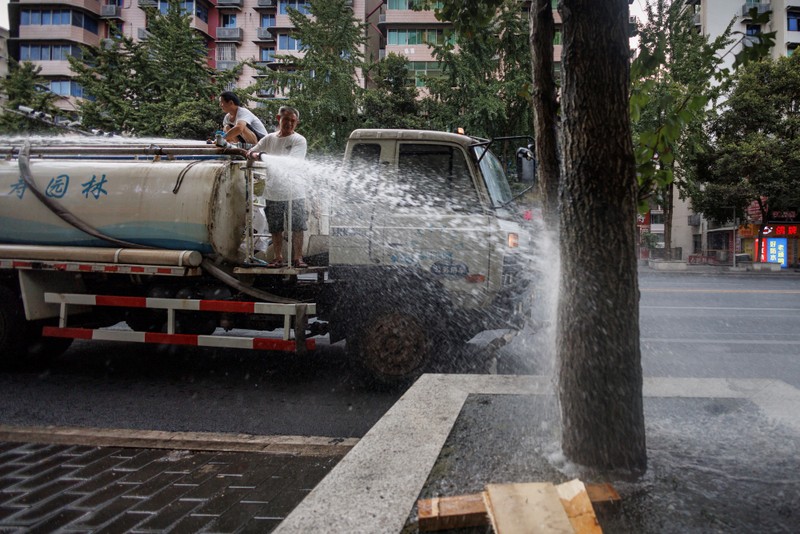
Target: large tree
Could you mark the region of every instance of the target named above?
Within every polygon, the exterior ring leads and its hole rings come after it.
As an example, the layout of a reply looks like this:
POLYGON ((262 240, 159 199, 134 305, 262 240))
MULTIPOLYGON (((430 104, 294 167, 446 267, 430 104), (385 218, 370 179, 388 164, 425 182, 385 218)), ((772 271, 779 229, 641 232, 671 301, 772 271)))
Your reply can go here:
POLYGON ((291 36, 300 41, 302 56, 276 56, 277 60, 284 62, 287 68, 261 69, 262 76, 258 87, 272 90, 277 86, 301 114, 302 130, 309 143, 309 147, 321 151, 334 151, 343 148, 351 131, 358 126, 358 103, 361 91, 358 79, 359 70, 363 65, 363 46, 365 42, 365 28, 358 21, 344 0, 310 0, 307 4, 308 15, 289 7, 289 16, 294 27, 291 36))
POLYGON ((447 31, 428 42, 442 69, 441 74, 426 77, 425 84, 430 94, 423 104, 429 113, 430 127, 451 130, 461 126, 470 134, 489 138, 529 133, 531 120, 530 85, 530 50, 526 37, 528 29, 518 1, 506 0, 500 2, 492 16, 470 20, 470 25, 456 23, 458 30, 454 35, 447 31))
MULTIPOLYGON (((605 470, 623 469, 637 474, 646 468, 646 458, 639 326, 635 220, 638 190, 629 116, 629 16, 627 0, 560 0, 563 38, 561 120, 562 148, 558 202, 561 267, 560 297, 557 321, 557 354, 559 373, 559 396, 562 414, 562 448, 569 459, 590 467, 605 470)), ((537 32, 551 32, 549 18, 542 12, 553 4, 537 0, 531 8, 533 71, 541 69, 538 55, 553 55, 552 41, 537 32)), ((556 135, 554 110, 540 106, 545 98, 552 104, 554 79, 540 75, 533 79, 534 107, 542 113, 536 133, 539 144, 541 135, 556 135)), ((469 3, 445 1, 441 14, 453 20, 468 13, 475 13, 471 20, 486 18, 497 5, 497 0, 469 3)))
POLYGON ((709 123, 707 147, 697 153, 695 166, 697 185, 690 193, 695 208, 717 222, 730 220, 733 207, 738 217, 742 217, 747 207, 754 202, 760 207, 762 222, 767 222, 771 211, 800 207, 800 54, 775 60, 767 59, 751 63, 739 69, 721 115, 709 123))
POLYGON ((563 424, 562 447, 567 456, 578 463, 603 469, 623 469, 639 472, 646 468, 646 457, 639 336, 639 293, 637 275, 636 242, 637 184, 628 105, 629 83, 629 13, 627 0, 562 0, 560 7, 564 33, 562 101, 563 165, 560 192, 560 233, 561 279, 557 331, 560 398, 563 424))
POLYGON ((391 53, 378 62, 368 66, 366 72, 373 86, 364 91, 362 99, 363 116, 363 128, 418 128, 422 126, 422 120, 419 114, 418 92, 414 83, 409 83, 409 74, 406 57, 391 53))

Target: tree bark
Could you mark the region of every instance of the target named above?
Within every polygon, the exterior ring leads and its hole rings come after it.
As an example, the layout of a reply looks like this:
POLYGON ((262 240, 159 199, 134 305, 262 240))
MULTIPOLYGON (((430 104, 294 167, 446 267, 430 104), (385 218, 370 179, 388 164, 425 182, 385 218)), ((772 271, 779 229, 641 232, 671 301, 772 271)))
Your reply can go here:
POLYGON ((560 178, 560 169, 558 156, 557 93, 553 59, 554 49, 553 43, 555 28, 551 0, 534 0, 530 10, 530 39, 531 51, 535 147, 535 153, 544 220, 549 228, 556 228, 558 223, 558 186, 560 178))
POLYGON ((667 186, 664 201, 663 211, 664 219, 664 226, 665 260, 672 260, 672 224, 674 209, 674 182, 670 182, 667 186))
POLYGON ((564 38, 562 103, 562 137, 563 180, 559 191, 560 205, 561 292, 558 313, 557 339, 563 451, 570 460, 603 471, 623 470, 638 474, 647 468, 642 390, 635 224, 637 188, 628 106, 629 75, 628 0, 561 0, 564 38))

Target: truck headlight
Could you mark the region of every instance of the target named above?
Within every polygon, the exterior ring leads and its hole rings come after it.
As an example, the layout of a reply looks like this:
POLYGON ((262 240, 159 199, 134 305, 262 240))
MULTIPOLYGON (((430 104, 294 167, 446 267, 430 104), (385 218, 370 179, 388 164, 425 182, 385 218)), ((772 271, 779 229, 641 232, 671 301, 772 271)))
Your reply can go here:
POLYGON ((507 241, 509 249, 510 248, 517 248, 519 245, 519 237, 517 233, 509 233, 508 236, 507 241))

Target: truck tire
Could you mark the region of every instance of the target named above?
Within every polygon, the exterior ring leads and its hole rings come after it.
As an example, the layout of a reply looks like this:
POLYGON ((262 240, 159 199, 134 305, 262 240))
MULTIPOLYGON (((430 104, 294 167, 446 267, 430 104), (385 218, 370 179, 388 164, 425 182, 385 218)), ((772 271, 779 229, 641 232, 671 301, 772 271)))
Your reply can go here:
POLYGON ((347 351, 369 375, 381 384, 391 386, 402 385, 418 377, 433 358, 437 345, 435 335, 437 329, 426 323, 421 315, 408 308, 397 310, 386 308, 380 308, 371 312, 347 338, 347 351))
POLYGON ((26 328, 22 303, 19 296, 9 288, 0 285, 0 362, 6 364, 19 361, 26 354, 25 334, 26 328))
POLYGON ((4 365, 37 365, 46 363, 60 355, 67 350, 72 343, 72 339, 64 338, 48 338, 41 335, 42 323, 36 322, 30 323, 26 321, 22 302, 18 294, 7 287, 0 287, 0 362, 4 365))

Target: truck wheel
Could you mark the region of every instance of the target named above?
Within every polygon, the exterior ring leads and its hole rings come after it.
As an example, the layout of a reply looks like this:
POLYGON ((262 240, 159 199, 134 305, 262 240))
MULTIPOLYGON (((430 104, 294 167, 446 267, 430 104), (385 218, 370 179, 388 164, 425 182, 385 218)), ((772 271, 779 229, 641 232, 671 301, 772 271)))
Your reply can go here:
POLYGON ((386 385, 401 385, 419 376, 431 358, 436 344, 433 335, 434 329, 424 323, 419 316, 409 311, 380 310, 372 313, 360 326, 355 333, 347 338, 348 351, 371 376, 386 385))
POLYGON ((65 338, 47 337, 41 336, 41 327, 37 327, 37 331, 30 334, 27 339, 27 355, 38 363, 42 363, 56 358, 68 350, 74 340, 71 338, 65 338))
POLYGON ((20 298, 15 292, 6 287, 0 286, 0 362, 7 363, 19 361, 26 353, 24 312, 20 298))

